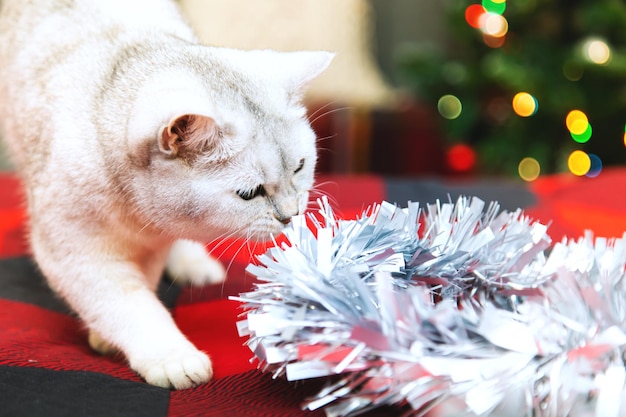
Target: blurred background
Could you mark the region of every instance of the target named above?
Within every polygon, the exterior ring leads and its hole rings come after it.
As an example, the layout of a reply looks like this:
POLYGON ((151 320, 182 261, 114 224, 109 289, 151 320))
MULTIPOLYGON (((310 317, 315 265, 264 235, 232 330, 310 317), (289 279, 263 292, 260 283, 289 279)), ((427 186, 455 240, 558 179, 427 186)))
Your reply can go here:
MULTIPOLYGON (((310 118, 319 137, 320 156, 319 171, 325 173, 380 174, 392 176, 502 177, 531 182, 540 175, 563 172, 576 176, 598 177, 606 167, 626 163, 626 4, 620 0, 320 0, 265 0, 261 3, 247 0, 182 0, 182 6, 204 43, 241 48, 270 48, 282 50, 323 49, 339 52, 329 71, 314 84, 307 100, 310 110, 310 118)), ((7 168, 6 158, 0 158, 0 167, 7 168)))

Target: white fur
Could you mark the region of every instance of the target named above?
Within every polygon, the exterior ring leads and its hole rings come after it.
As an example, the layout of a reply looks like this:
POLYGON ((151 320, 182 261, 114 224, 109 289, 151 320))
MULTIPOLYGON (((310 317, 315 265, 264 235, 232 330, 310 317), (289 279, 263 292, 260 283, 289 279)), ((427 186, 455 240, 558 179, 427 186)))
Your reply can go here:
POLYGON ((305 210, 315 164, 315 136, 298 101, 304 87, 328 65, 333 55, 321 52, 280 53, 269 51, 247 52, 193 45, 195 38, 170 0, 73 0, 0 0, 0 130, 25 184, 31 221, 31 245, 36 259, 52 288, 65 298, 91 331, 90 342, 97 351, 120 350, 146 382, 163 387, 185 388, 209 381, 212 373, 210 360, 184 337, 153 292, 166 265, 177 281, 202 285, 224 279, 223 267, 205 253, 203 246, 186 240, 202 242, 231 236, 264 238, 279 233, 286 218, 305 210), (172 126, 180 128, 189 114, 213 131, 182 130, 182 142, 176 141, 176 129, 164 136, 172 126), (246 202, 237 192, 254 189, 262 184, 265 193, 246 202), (301 160, 307 163, 296 173, 301 160))
POLYGON ((196 242, 185 240, 178 240, 171 248, 169 254, 167 269, 172 279, 179 283, 187 283, 198 286, 209 284, 222 282, 226 277, 226 272, 222 264, 209 256, 208 257, 204 246, 196 242))

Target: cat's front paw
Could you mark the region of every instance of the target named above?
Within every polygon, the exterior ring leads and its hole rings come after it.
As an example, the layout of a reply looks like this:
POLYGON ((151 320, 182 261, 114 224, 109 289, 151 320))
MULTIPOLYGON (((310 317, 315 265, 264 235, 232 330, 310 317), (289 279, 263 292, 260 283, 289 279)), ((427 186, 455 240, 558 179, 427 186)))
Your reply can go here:
POLYGON ((133 366, 146 382, 152 385, 172 389, 187 389, 208 382, 212 377, 212 365, 208 356, 204 353, 199 351, 194 348, 191 348, 182 352, 178 352, 158 360, 153 360, 133 366))
POLYGON ((207 253, 203 245, 196 242, 185 240, 180 240, 175 242, 171 249, 167 265, 167 270, 172 279, 179 284, 189 284, 198 286, 223 282, 226 276, 226 272, 222 264, 207 253))

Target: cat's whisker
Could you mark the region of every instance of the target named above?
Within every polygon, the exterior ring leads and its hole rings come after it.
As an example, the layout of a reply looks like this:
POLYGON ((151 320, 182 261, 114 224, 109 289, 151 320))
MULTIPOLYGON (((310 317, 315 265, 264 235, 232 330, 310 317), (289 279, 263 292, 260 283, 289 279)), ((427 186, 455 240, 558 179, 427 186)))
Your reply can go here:
MULTIPOLYGON (((242 234, 240 233, 246 229, 242 228, 236 230, 229 233, 225 233, 215 239, 222 239, 208 252, 219 261, 221 258, 230 247, 242 239, 235 236, 242 234), (218 255, 214 255, 214 251, 225 243, 230 241, 230 243, 227 247, 223 248, 221 253, 218 255)), ((221 295, 224 295, 226 281, 229 275, 230 269, 238 251, 236 253, 231 259, 231 260, 225 268, 226 276, 222 283, 221 288, 221 295)), ((216 241, 214 240, 211 244, 216 241)))
MULTIPOLYGON (((322 137, 316 139, 316 143, 318 144, 323 141, 336 138, 339 135, 336 133, 334 134, 322 137)), ((329 148, 319 148, 318 146, 318 150, 328 151, 332 150, 329 148)))
POLYGON ((212 252, 212 256, 213 256, 217 259, 221 259, 226 253, 229 250, 236 244, 242 240, 241 238, 237 238, 236 236, 240 234, 243 230, 243 229, 229 235, 223 239, 220 243, 218 247, 222 245, 222 243, 230 242, 227 246, 222 248, 221 253, 220 253, 216 255, 213 250, 212 252))
POLYGON ((336 154, 336 150, 330 147, 325 147, 317 146, 318 155, 320 155, 320 156, 324 154, 333 156, 336 154))
POLYGON ((333 195, 325 193, 324 191, 318 189, 320 186, 328 184, 335 184, 329 181, 322 183, 318 184, 310 190, 310 195, 316 199, 310 199, 309 203, 317 204, 317 199, 322 197, 326 197, 329 201, 333 210, 340 205, 337 200, 333 195))
POLYGON ((241 245, 240 246, 235 252, 228 266, 229 268, 233 265, 232 264, 237 257, 244 248, 248 248, 248 253, 251 257, 250 246, 249 247, 250 238, 249 234, 246 238, 241 241, 241 245))
POLYGON ((170 277, 170 282, 166 290, 164 291, 168 292, 177 284, 176 282, 178 279, 178 277, 168 274, 169 279, 170 277))
POLYGON ((330 110, 319 115, 309 122, 310 124, 314 124, 315 122, 321 118, 329 115, 335 113, 342 111, 355 109, 355 107, 351 106, 347 106, 345 107, 341 107, 330 110))
MULTIPOLYGON (((254 252, 250 251, 250 249, 249 244, 251 235, 249 229, 247 232, 246 238, 241 241, 241 245, 240 246, 235 252, 232 256, 230 261, 226 267, 225 270, 226 268, 227 273, 229 272, 231 267, 241 251, 241 250, 247 246, 250 255, 254 252)), ((222 284, 221 295, 224 296, 225 288, 225 280, 222 284)), ((234 241, 233 243, 237 242, 238 241, 234 241)))
MULTIPOLYGON (((314 187, 310 192, 311 196, 314 197, 318 196, 327 198, 332 209, 340 217, 344 216, 341 210, 340 205, 336 198, 332 195, 324 193, 323 191, 319 190, 314 187)), ((317 202, 317 198, 311 198, 308 203, 307 209, 313 210, 317 210, 319 207, 317 202)), ((320 184, 333 184, 333 182, 326 182, 320 184)))
MULTIPOLYGON (((239 249, 237 249, 226 266, 225 267, 226 275, 227 277, 233 264, 238 254, 241 249, 245 244, 245 242, 241 242, 241 245, 239 249)), ((221 288, 221 296, 223 297, 225 293, 225 287, 226 281, 225 279, 222 283, 221 288)), ((236 240, 232 242, 234 243, 233 244, 237 242, 237 240, 236 240)))
POLYGON ((209 251, 209 255, 220 261, 225 254, 238 240, 232 235, 225 237, 216 245, 212 247, 209 251))
POLYGON ((217 236, 210 241, 207 245, 208 246, 215 245, 212 250, 214 250, 220 246, 221 246, 223 242, 238 235, 241 232, 245 230, 245 229, 246 228, 243 227, 239 228, 227 231, 217 236), (215 242, 219 242, 216 245, 215 242))
POLYGON ((339 101, 335 100, 333 100, 318 108, 312 113, 310 115, 309 114, 307 118, 309 121, 310 123, 311 118, 315 117, 317 115, 329 107, 337 103, 339 101))
POLYGON ((324 182, 319 182, 314 185, 311 190, 312 191, 314 191, 318 189, 318 187, 328 185, 332 185, 336 186, 338 185, 336 181, 322 181, 324 182))
POLYGON ((210 241, 205 244, 205 248, 208 251, 209 255, 212 255, 214 251, 218 248, 226 241, 236 233, 237 232, 231 231, 227 232, 225 232, 217 236, 210 241))

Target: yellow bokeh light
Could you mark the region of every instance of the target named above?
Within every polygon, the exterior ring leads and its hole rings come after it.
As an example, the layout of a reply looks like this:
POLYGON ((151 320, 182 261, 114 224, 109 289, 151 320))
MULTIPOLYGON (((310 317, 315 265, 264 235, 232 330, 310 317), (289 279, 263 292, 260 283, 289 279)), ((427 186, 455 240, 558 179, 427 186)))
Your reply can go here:
POLYGON ((505 17, 499 14, 495 13, 486 13, 483 21, 482 22, 482 30, 485 34, 490 36, 499 38, 505 36, 508 31, 508 22, 505 17))
POLYGON ((582 135, 587 129, 589 125, 588 121, 583 119, 577 119, 571 123, 570 129, 569 129, 572 134, 577 135, 582 135))
POLYGON ((623 141, 625 147, 626 145, 626 133, 625 131, 623 138, 623 141))
POLYGON ((501 4, 506 2, 506 0, 491 0, 492 2, 497 4, 501 4))
POLYGON ((452 95, 444 95, 439 99, 438 104, 438 109, 441 115, 445 118, 451 120, 455 119, 459 117, 462 111, 462 105, 460 101, 456 96, 452 95))
POLYGON ((566 125, 569 131, 575 134, 580 134, 584 133, 589 123, 587 116, 582 111, 578 110, 573 110, 568 113, 566 120, 566 125))
POLYGON ((539 162, 535 159, 531 157, 526 157, 519 162, 518 168, 518 172, 520 176, 523 180, 528 182, 536 180, 540 174, 540 166, 539 162))
POLYGON ((583 176, 587 174, 591 167, 591 159, 588 154, 583 151, 579 150, 574 150, 568 158, 568 168, 572 174, 579 176, 583 176))
POLYGON ((533 115, 536 113, 538 106, 537 100, 530 94, 526 92, 520 92, 515 95, 513 99, 512 104, 513 109, 516 114, 522 117, 528 117, 533 115))
POLYGON ((585 43, 583 51, 588 60, 596 64, 602 65, 608 62, 611 56, 611 52, 610 48, 604 41, 595 39, 597 40, 591 40, 585 43))

